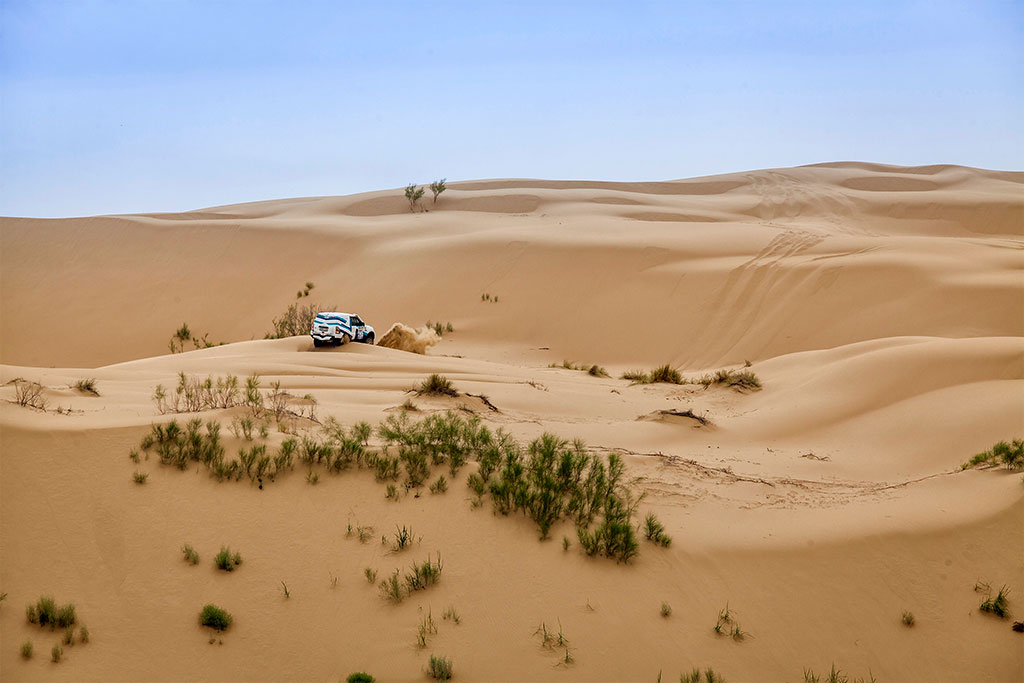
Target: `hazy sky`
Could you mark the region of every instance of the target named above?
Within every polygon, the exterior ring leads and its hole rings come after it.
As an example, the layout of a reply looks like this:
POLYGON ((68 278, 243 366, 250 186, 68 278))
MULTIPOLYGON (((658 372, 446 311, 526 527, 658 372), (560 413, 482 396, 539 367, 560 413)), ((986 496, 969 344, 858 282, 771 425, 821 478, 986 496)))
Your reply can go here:
POLYGON ((655 180, 837 160, 864 160, 903 164, 950 163, 1014 170, 1024 169, 1024 2, 942 1, 674 2, 323 2, 34 1, 0 0, 0 215, 57 216, 176 210, 281 197, 354 193, 428 181, 500 177, 655 180))

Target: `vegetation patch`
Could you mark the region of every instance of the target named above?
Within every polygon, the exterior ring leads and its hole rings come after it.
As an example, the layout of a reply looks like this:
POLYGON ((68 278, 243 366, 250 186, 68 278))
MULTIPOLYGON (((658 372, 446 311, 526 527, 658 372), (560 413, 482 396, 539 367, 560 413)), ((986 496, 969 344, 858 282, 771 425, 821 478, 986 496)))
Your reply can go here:
POLYGON ((428 675, 435 680, 442 681, 446 681, 451 680, 453 673, 452 661, 448 658, 443 656, 436 656, 432 654, 430 657, 427 670, 428 675))
POLYGON ((648 513, 644 519, 644 534, 647 539, 663 547, 669 547, 671 544, 671 537, 666 534, 663 524, 655 517, 654 513, 648 513))
POLYGON ((59 628, 65 628, 75 625, 77 618, 74 604, 70 603, 59 606, 51 596, 41 596, 34 605, 28 605, 26 609, 27 622, 44 627, 48 626, 52 629, 59 628))
POLYGON ((426 378, 416 389, 417 395, 441 395, 453 397, 458 397, 458 392, 454 387, 452 383, 447 377, 435 373, 426 378))
POLYGON ((604 368, 595 364, 591 365, 582 364, 578 364, 568 360, 564 360, 561 364, 551 363, 549 367, 554 368, 575 370, 585 372, 594 377, 608 377, 610 376, 604 368))
POLYGON ((20 378, 14 380, 15 388, 15 402, 17 405, 34 408, 45 412, 48 402, 46 398, 43 394, 44 388, 39 382, 30 382, 20 378))
POLYGON ((976 455, 966 462, 962 464, 961 469, 963 470, 980 465, 993 466, 1001 463, 1006 469, 1015 470, 1024 468, 1024 440, 1015 439, 1010 442, 1002 441, 998 442, 990 449, 976 455))
POLYGON ((94 378, 84 378, 75 382, 74 386, 78 391, 95 396, 99 396, 100 395, 96 387, 98 381, 94 378))
POLYGON ((229 628, 233 622, 233 617, 225 610, 213 604, 207 604, 203 608, 199 616, 199 621, 200 625, 208 627, 218 631, 223 631, 229 628))
POLYGON ((858 677, 851 680, 848 674, 836 668, 834 662, 828 674, 820 675, 809 669, 804 669, 804 683, 875 683, 875 677, 869 672, 868 678, 858 677))
POLYGON ((221 570, 230 572, 235 570, 242 562, 242 558, 239 552, 232 553, 228 546, 222 546, 219 552, 215 555, 214 560, 215 566, 221 570))

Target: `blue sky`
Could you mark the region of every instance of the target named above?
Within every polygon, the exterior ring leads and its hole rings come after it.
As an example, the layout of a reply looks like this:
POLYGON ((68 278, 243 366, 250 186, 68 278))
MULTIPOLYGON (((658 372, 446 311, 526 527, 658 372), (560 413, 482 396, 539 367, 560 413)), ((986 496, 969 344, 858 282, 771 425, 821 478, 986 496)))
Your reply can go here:
POLYGON ((0 0, 0 215, 53 216, 176 210, 272 198, 353 193, 433 180, 516 177, 616 180, 657 180, 837 160, 863 160, 902 164, 951 163, 1019 171, 1024 166, 1024 3, 1018 2, 578 2, 348 2, 0 0))

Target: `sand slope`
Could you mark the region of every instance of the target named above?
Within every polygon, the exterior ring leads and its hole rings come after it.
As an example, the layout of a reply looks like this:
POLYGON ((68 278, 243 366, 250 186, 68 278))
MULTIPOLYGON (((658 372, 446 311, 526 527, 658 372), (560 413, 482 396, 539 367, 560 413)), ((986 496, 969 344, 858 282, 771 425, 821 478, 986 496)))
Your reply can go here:
MULTIPOLYGON (((712 666, 729 680, 802 681, 805 666, 885 680, 1024 680, 1024 637, 979 610, 975 581, 1010 585, 1013 618, 1024 617, 1024 488, 1020 475, 996 469, 959 472, 960 463, 998 440, 1024 436, 1024 175, 951 166, 907 168, 858 163, 838 163, 658 183, 504 180, 455 183, 428 212, 412 214, 398 192, 260 202, 184 213, 54 220, 4 218, 0 228, 0 568, 0 677, 4 680, 339 680, 361 668, 385 680, 422 680, 430 652, 453 658, 457 680, 657 680, 673 680, 694 666, 712 666), (471 507, 464 469, 446 494, 388 500, 368 471, 325 476, 311 487, 300 469, 263 489, 128 459, 128 452, 161 416, 150 398, 155 384, 174 385, 177 373, 250 375, 317 400, 319 417, 378 422, 410 396, 407 391, 431 372, 445 373, 463 394, 460 398, 416 398, 422 413, 462 408, 526 441, 548 431, 584 440, 595 453, 624 453, 630 476, 675 540, 668 550, 647 544, 629 567, 561 548, 572 527, 563 523, 542 543, 529 519, 471 507), (361 345, 314 351, 308 338, 261 339, 306 280, 317 284, 309 298, 358 312, 382 332, 394 321, 450 320, 456 329, 425 356, 361 345), (690 377, 749 360, 765 388, 751 393, 698 385, 635 385, 616 378, 624 370, 670 362, 690 377), (43 593, 75 603, 93 642, 68 648, 60 666, 47 661, 57 635, 25 624, 24 606, 43 593), (386 573, 439 551, 446 564, 441 584, 394 607, 362 577, 365 566, 386 573), (207 600, 226 606, 237 620, 220 645, 210 645, 195 616, 207 600), (226 346, 168 355, 166 342, 182 321, 226 346), (565 629, 575 661, 567 667, 533 635, 541 623, 565 629), (13 405, 15 377, 43 383, 50 411, 13 405), (727 602, 750 636, 742 642, 715 636, 711 626, 727 602), (423 539, 406 554, 391 554, 378 540, 406 523, 423 539), (223 543, 241 551, 246 562, 231 575, 213 569, 211 558, 223 543), (606 366, 610 379, 547 366, 563 359, 606 366), (416 626, 428 610, 440 627, 425 649, 416 646, 416 626), (346 536, 347 524, 374 526, 376 538, 365 544, 346 536), (101 396, 82 395, 72 384, 95 376, 101 396), (203 555, 197 568, 180 559, 186 541, 203 555), (29 637, 37 656, 24 663, 17 649, 29 637), (463 616, 458 626, 440 616, 450 604, 463 616), (904 609, 918 618, 913 630, 899 623, 904 609), (689 409, 712 424, 666 413, 689 409), (146 486, 131 482, 135 470, 150 473, 146 486), (498 412, 465 393, 486 395, 498 412)), ((202 413, 227 425, 239 409, 202 413)), ((244 443, 228 434, 229 455, 244 443)))

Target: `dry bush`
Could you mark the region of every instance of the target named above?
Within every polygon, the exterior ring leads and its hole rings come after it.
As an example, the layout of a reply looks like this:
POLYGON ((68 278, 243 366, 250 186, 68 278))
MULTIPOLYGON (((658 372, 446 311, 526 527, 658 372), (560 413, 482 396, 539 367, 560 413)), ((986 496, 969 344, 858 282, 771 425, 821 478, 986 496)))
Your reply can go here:
POLYGON ((43 393, 44 388, 39 382, 30 382, 23 380, 15 380, 15 391, 16 397, 15 401, 18 405, 30 407, 45 411, 47 404, 47 400, 43 393))

